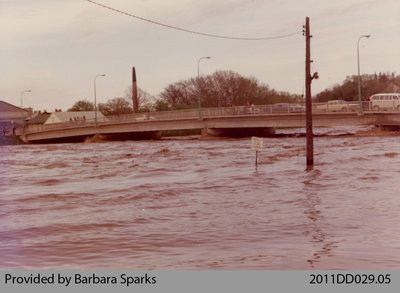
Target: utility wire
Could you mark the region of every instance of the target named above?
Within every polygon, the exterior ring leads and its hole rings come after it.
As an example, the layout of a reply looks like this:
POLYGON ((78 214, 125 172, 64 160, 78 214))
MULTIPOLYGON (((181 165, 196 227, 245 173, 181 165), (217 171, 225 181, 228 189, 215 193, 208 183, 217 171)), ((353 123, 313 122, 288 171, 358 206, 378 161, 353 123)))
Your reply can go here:
POLYGON ((249 38, 226 36, 211 34, 194 31, 162 23, 134 15, 105 5, 91 0, 86 0, 93 4, 97 5, 101 7, 121 14, 134 18, 150 23, 154 24, 168 28, 184 32, 203 36, 216 38, 236 40, 249 41, 254 41, 269 40, 280 39, 290 37, 298 34, 303 31, 298 31, 293 33, 271 37, 249 38))

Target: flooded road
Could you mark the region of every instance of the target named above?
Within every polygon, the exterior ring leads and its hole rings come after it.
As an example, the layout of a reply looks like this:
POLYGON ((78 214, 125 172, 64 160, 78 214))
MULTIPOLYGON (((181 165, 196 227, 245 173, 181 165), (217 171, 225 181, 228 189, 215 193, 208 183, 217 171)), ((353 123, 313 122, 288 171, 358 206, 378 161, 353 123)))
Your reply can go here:
POLYGON ((400 136, 322 136, 314 138, 315 165, 312 170, 305 171, 305 137, 264 138, 264 152, 258 153, 259 163, 255 168, 255 152, 250 150, 250 139, 200 140, 179 139, 94 143, 0 146, 0 269, 121 269, 138 270, 161 269, 260 269, 265 270, 296 269, 368 269, 400 269, 400 136))

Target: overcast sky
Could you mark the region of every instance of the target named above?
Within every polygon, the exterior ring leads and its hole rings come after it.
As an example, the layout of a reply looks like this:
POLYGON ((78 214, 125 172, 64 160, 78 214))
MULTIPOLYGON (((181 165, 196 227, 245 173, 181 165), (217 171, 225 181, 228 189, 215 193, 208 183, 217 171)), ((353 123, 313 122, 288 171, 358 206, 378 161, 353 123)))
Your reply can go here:
POLYGON ((301 33, 306 16, 310 17, 311 39, 312 72, 318 71, 321 79, 313 81, 312 90, 313 95, 342 81, 348 76, 357 74, 357 40, 361 35, 370 34, 372 38, 360 40, 360 61, 362 73, 387 72, 400 72, 400 0, 195 0, 94 0, 128 13, 185 29, 218 35, 251 38, 280 36, 298 32, 296 36, 280 39, 257 41, 243 41, 211 38, 174 30, 148 23, 95 5, 85 0, 0 0, 0 99, 20 106, 21 91, 29 89, 33 92, 23 94, 24 107, 30 106, 37 110, 53 111, 57 108, 66 110, 80 99, 94 100, 94 77, 99 74, 106 74, 105 78, 97 78, 97 101, 103 102, 116 97, 123 97, 131 81, 131 67, 136 66, 138 86, 153 95, 157 95, 171 83, 197 76, 198 59, 203 56, 213 56, 210 60, 202 60, 200 64, 200 74, 211 74, 218 70, 232 70, 244 76, 251 76, 279 91, 301 94, 304 88, 305 40, 301 33))

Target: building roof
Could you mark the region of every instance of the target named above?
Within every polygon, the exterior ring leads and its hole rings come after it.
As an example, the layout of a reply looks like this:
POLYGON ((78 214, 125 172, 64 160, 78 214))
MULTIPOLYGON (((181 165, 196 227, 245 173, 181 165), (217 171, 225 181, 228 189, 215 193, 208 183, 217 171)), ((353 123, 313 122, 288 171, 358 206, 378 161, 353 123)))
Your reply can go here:
POLYGON ((21 113, 21 108, 18 107, 6 102, 2 101, 0 101, 0 121, 5 122, 12 122, 17 123, 21 122, 22 118, 22 115, 25 119, 31 115, 31 111, 24 109, 21 113))
POLYGON ((390 82, 386 87, 386 91, 389 92, 400 92, 400 86, 399 86, 393 82, 390 82))
POLYGON ((0 112, 6 112, 17 111, 21 111, 21 108, 8 103, 0 100, 0 112))
POLYGON ((28 119, 30 120, 26 123, 31 125, 34 124, 44 124, 47 120, 50 117, 51 113, 46 113, 40 114, 40 113, 38 114, 30 119, 28 119))
MULTIPOLYGON (((46 121, 45 124, 60 123, 78 120, 86 120, 86 121, 95 119, 95 111, 77 111, 73 112, 55 112, 51 113, 51 114, 46 121)), ((97 111, 97 118, 100 119, 104 119, 104 115, 101 112, 97 111)))

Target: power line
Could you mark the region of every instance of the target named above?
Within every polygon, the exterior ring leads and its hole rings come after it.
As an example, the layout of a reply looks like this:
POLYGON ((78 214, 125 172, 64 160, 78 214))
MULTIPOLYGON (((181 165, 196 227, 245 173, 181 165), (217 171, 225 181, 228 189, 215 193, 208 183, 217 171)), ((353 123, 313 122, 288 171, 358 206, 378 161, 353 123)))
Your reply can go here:
POLYGON ((91 0, 86 0, 93 4, 97 5, 101 7, 118 13, 147 22, 171 29, 193 34, 209 37, 225 39, 237 40, 248 41, 253 41, 270 40, 286 38, 296 35, 303 31, 298 31, 293 33, 282 35, 275 36, 271 37, 249 38, 226 36, 211 34, 194 31, 162 23, 156 21, 131 14, 124 11, 119 10, 91 0))

